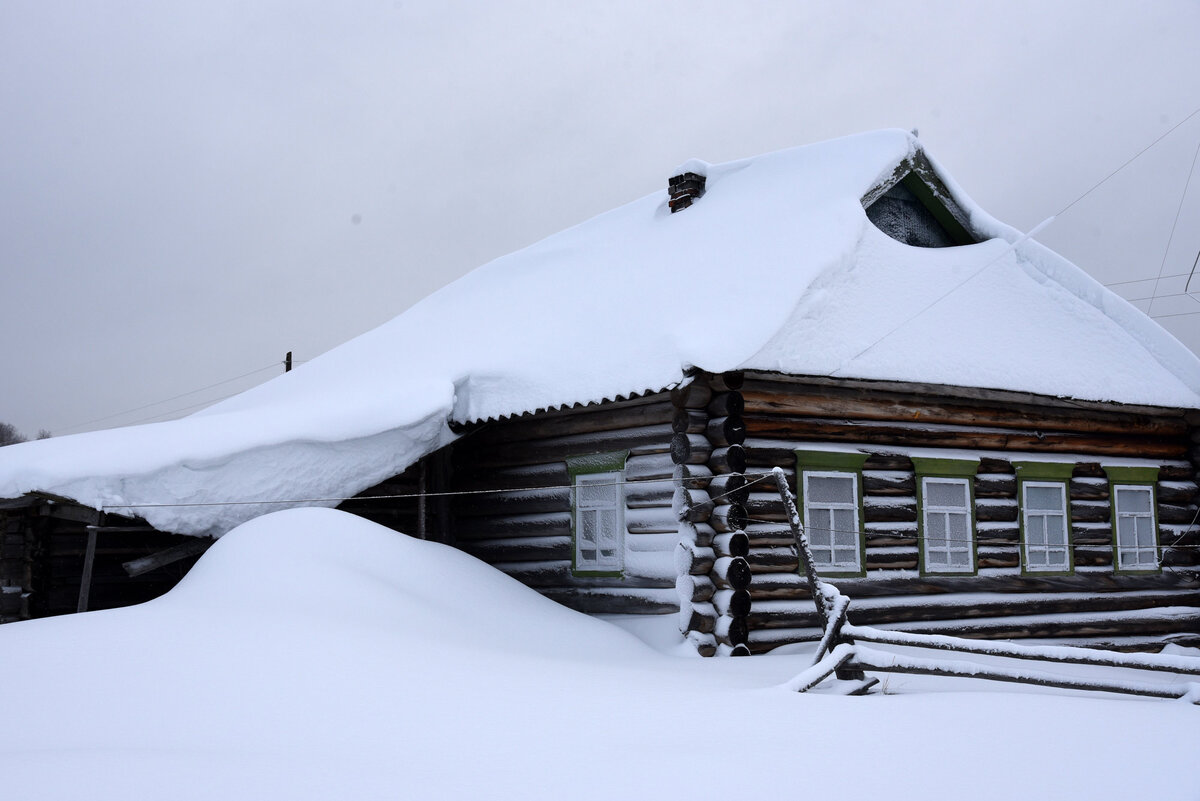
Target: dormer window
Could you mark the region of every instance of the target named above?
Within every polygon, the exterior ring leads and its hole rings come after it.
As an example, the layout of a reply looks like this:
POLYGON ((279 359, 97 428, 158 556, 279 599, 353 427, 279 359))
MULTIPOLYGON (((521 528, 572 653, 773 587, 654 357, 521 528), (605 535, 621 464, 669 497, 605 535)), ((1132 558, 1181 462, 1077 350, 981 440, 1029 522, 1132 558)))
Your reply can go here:
POLYGON ((971 233, 966 224, 966 216, 950 196, 949 192, 925 159, 918 155, 914 160, 902 163, 889 180, 882 183, 864 197, 863 202, 868 219, 880 230, 892 238, 908 246, 934 248, 972 244, 978 241, 971 233))

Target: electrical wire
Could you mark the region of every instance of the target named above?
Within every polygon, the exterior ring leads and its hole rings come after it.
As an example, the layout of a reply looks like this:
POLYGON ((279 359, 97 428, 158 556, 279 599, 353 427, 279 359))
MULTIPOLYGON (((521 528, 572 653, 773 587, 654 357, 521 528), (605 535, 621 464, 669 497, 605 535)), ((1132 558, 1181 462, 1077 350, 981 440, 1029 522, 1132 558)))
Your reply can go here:
POLYGON ((69 431, 137 412, 221 386, 252 376, 270 369, 274 369, 283 364, 281 360, 237 376, 220 381, 209 385, 137 407, 57 429, 56 433, 69 431))

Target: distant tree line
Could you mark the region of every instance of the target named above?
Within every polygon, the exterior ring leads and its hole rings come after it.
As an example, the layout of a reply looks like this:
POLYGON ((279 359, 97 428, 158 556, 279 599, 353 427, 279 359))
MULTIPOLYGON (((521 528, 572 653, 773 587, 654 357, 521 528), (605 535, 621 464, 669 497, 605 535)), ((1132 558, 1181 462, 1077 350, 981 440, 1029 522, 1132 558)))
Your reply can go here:
MULTIPOLYGON (((13 425, 9 423, 0 422, 0 447, 27 441, 29 439, 24 435, 13 425)), ((42 429, 38 432, 36 439, 42 439, 50 438, 51 434, 48 430, 42 429)))

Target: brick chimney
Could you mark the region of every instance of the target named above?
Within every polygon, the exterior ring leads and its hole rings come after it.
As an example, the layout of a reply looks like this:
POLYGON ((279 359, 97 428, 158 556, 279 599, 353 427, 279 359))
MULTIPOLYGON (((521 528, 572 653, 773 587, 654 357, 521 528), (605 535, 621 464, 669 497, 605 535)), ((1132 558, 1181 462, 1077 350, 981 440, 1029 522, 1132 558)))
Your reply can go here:
POLYGON ((695 172, 687 171, 670 178, 668 188, 670 198, 669 204, 672 214, 687 208, 694 202, 705 194, 706 177, 695 172))

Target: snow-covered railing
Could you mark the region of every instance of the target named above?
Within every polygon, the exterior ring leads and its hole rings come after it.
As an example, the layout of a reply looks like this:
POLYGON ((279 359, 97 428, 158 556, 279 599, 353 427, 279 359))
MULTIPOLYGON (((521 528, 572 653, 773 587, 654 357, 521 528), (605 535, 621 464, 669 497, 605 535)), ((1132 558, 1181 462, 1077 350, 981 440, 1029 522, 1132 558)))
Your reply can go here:
POLYGON ((824 632, 811 666, 784 685, 798 693, 810 690, 832 676, 856 681, 855 694, 867 691, 877 681, 865 677, 864 671, 975 678, 1058 688, 1117 693, 1184 700, 1200 705, 1200 681, 1173 686, 1128 680, 1071 677, 1037 670, 1030 670, 957 659, 935 659, 886 652, 860 645, 858 641, 1048 663, 1065 663, 1200 676, 1200 659, 1170 655, 1134 654, 1064 646, 1035 646, 980 641, 953 637, 883 630, 846 622, 851 599, 818 578, 813 567, 811 551, 783 471, 777 467, 772 471, 803 561, 809 588, 824 632))

